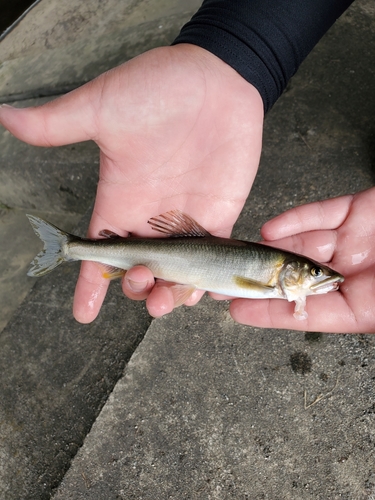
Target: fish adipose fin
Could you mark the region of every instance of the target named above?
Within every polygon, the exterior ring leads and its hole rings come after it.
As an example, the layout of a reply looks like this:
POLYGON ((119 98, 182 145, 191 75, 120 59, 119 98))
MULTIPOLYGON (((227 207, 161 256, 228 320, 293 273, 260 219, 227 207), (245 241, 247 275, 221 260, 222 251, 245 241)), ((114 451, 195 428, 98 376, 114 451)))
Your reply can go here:
POLYGON ((44 249, 35 257, 27 274, 33 277, 39 277, 48 273, 58 266, 63 262, 67 260, 65 253, 65 247, 73 237, 60 229, 38 217, 26 214, 36 235, 44 242, 44 249))
POLYGON ((268 292, 272 291, 276 288, 275 287, 269 286, 255 280, 254 280, 240 276, 234 276, 234 280, 236 284, 237 285, 241 288, 259 292, 268 292))
POLYGON ((210 233, 207 231, 192 218, 189 216, 178 210, 173 210, 152 218, 148 222, 154 230, 165 234, 171 237, 203 237, 210 236, 210 233))

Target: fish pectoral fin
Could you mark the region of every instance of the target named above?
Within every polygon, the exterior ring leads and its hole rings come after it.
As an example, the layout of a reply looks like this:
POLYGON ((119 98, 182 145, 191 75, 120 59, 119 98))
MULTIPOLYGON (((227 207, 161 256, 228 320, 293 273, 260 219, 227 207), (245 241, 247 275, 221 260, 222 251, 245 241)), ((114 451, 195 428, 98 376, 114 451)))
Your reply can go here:
POLYGON ((180 284, 160 280, 160 282, 164 286, 168 287, 171 291, 173 295, 174 302, 175 308, 180 306, 189 299, 196 289, 196 287, 192 285, 180 284))
POLYGON ((178 210, 173 210, 152 218, 148 222, 154 230, 165 234, 171 237, 203 237, 210 236, 210 233, 207 231, 191 217, 178 210))
POLYGON ((102 269, 102 277, 106 279, 112 280, 114 279, 121 278, 125 275, 126 271, 126 270, 118 268, 113 266, 102 264, 98 263, 102 269))
POLYGON ((260 292, 269 292, 275 289, 275 287, 267 285, 258 281, 250 279, 245 277, 239 276, 234 276, 234 283, 241 288, 255 291, 260 292))

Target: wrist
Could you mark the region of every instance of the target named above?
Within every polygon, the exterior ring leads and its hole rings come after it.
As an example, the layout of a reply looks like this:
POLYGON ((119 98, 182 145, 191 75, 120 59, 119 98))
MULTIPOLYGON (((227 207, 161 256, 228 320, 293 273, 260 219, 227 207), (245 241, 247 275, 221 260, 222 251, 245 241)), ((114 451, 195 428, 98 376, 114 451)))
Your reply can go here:
POLYGON ((257 88, 246 80, 245 78, 226 62, 208 50, 197 45, 186 43, 179 43, 170 47, 175 51, 180 52, 180 57, 189 58, 195 64, 199 65, 203 72, 213 73, 217 79, 218 83, 221 83, 225 91, 239 92, 243 98, 251 104, 253 108, 253 113, 263 120, 264 116, 264 102, 257 88))

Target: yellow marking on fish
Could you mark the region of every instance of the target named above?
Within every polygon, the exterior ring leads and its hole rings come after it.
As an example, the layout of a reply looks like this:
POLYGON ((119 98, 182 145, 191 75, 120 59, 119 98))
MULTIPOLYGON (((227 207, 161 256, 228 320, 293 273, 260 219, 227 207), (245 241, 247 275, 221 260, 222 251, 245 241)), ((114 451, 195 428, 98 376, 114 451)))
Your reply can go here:
POLYGON ((102 275, 103 278, 111 280, 119 278, 121 278, 125 275, 126 271, 126 270, 116 268, 112 268, 109 266, 103 266, 104 268, 102 275))

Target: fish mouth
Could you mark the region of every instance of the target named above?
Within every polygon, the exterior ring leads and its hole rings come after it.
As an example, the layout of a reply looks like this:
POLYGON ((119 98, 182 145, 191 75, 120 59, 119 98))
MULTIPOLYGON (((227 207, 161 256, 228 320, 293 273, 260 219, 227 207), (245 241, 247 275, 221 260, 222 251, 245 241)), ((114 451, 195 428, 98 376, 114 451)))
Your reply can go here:
POLYGON ((326 293, 330 291, 335 291, 339 289, 339 285, 344 281, 344 277, 341 275, 337 275, 326 278, 325 280, 314 284, 309 288, 315 293, 326 293))

